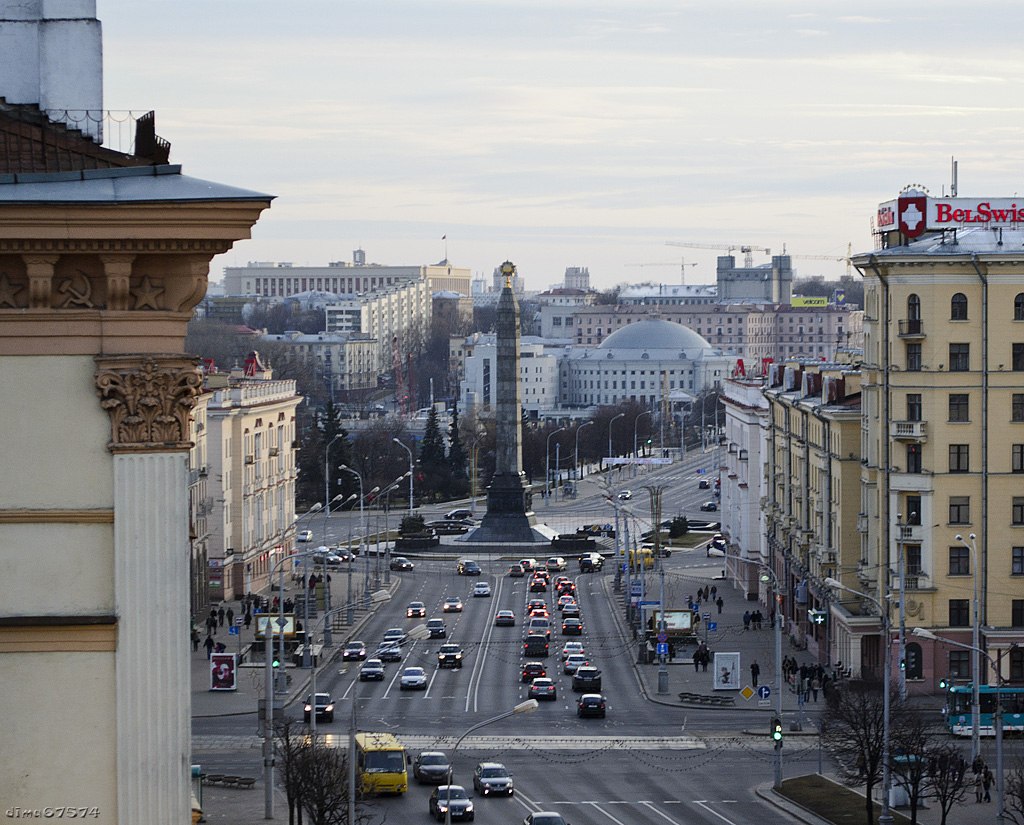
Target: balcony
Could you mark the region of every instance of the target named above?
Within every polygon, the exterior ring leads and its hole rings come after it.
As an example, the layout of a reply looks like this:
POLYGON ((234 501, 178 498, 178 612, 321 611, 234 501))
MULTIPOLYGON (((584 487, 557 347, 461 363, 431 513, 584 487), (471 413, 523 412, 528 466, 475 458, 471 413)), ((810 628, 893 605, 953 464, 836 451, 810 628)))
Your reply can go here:
POLYGON ((927 422, 923 421, 907 421, 893 421, 891 428, 892 437, 897 440, 914 441, 921 441, 927 439, 927 422))
POLYGON ((897 532, 899 540, 904 542, 921 543, 924 541, 924 528, 920 525, 898 525, 897 532))
POLYGON ((922 339, 926 336, 923 327, 923 321, 919 319, 903 319, 898 321, 898 337, 906 339, 922 339))

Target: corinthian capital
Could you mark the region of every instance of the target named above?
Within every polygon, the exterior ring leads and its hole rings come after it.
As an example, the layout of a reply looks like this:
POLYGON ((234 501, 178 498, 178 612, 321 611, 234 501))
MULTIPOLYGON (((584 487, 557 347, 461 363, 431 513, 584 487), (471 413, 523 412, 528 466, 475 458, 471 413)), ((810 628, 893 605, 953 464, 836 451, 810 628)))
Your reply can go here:
POLYGON ((189 439, 189 416, 201 387, 202 381, 197 358, 177 355, 155 356, 100 356, 96 358, 97 368, 95 380, 102 407, 109 413, 111 424, 111 440, 107 447, 113 452, 153 452, 186 450, 192 445, 189 439))

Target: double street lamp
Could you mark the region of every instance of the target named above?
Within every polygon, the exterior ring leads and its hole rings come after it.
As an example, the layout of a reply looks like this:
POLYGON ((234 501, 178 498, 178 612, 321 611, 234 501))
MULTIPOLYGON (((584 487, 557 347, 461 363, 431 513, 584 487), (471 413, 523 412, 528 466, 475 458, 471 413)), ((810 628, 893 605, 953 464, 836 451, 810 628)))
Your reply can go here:
POLYGON ((638 422, 643 416, 652 414, 652 410, 647 410, 640 413, 635 417, 634 422, 633 454, 635 460, 638 456, 638 422))
POLYGON ((576 428, 575 437, 574 464, 575 476, 575 480, 577 484, 582 478, 580 471, 579 460, 579 439, 580 431, 587 426, 595 424, 594 419, 590 419, 576 428))
POLYGON ((408 473, 409 483, 409 513, 412 517, 414 508, 413 493, 414 457, 411 449, 406 444, 396 437, 391 440, 402 448, 408 453, 409 461, 409 469, 408 473))
POLYGON ((610 470, 611 466, 612 450, 612 424, 617 420, 625 417, 625 412, 621 412, 610 419, 608 426, 608 456, 609 462, 608 469, 610 470))
POLYGON ((972 629, 972 642, 969 648, 972 652, 971 662, 972 666, 972 760, 976 758, 980 751, 980 660, 979 656, 982 652, 980 644, 980 623, 978 581, 980 571, 977 565, 977 557, 976 534, 969 534, 970 544, 965 541, 961 535, 957 534, 954 538, 971 551, 971 570, 973 577, 973 606, 972 629))
POLYGON ((891 670, 891 626, 888 606, 869 595, 844 585, 837 579, 829 577, 824 579, 824 584, 832 588, 846 591, 870 602, 878 608, 883 630, 883 711, 882 790, 883 796, 880 815, 878 821, 879 825, 892 825, 893 819, 890 809, 891 775, 890 756, 890 709, 891 701, 890 692, 891 670))

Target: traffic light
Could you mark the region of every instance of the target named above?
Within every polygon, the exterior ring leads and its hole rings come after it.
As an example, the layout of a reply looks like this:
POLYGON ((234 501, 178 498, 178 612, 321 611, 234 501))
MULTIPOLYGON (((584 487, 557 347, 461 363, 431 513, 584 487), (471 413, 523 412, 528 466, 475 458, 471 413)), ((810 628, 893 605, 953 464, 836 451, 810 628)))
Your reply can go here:
POLYGON ((773 741, 777 743, 781 743, 783 738, 783 728, 781 719, 777 717, 772 717, 770 730, 773 741))
POLYGON ((945 690, 950 687, 950 682, 947 678, 942 678, 939 683, 940 689, 945 690))
POLYGON ((905 658, 901 658, 899 664, 901 672, 906 670, 906 662, 905 658))
POLYGON ((280 665, 279 656, 275 655, 272 660, 272 668, 275 669, 279 668, 280 665))

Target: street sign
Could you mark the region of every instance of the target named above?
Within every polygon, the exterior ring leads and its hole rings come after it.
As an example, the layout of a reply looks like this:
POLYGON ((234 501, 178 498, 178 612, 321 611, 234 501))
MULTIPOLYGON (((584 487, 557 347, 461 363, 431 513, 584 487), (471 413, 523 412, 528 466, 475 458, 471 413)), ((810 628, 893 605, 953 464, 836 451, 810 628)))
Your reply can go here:
POLYGON ((663 631, 659 631, 656 638, 658 643, 664 643, 668 641, 668 637, 667 632, 663 631))
POLYGON ((237 625, 233 625, 228 628, 229 635, 239 635, 240 629, 237 625))
POLYGON ((760 699, 768 699, 771 694, 771 688, 766 685, 762 685, 757 688, 757 693, 760 699))
POLYGON ((642 582, 638 581, 632 581, 630 587, 631 595, 638 596, 642 595, 642 582))
POLYGON ((660 605, 660 601, 654 600, 641 600, 637 602, 641 606, 655 606, 660 605))
POLYGON ((668 655, 669 651, 669 644, 660 642, 656 646, 656 654, 660 656, 664 655, 668 655))
POLYGON ((702 614, 702 618, 706 621, 710 619, 711 615, 709 612, 706 612, 702 614))
POLYGON ((244 621, 243 617, 239 616, 234 618, 234 625, 238 627, 242 626, 244 622, 244 621))
POLYGON ((717 629, 717 622, 707 622, 706 627, 708 631, 716 631, 717 629))
POLYGON ((771 707, 771 701, 767 699, 758 699, 758 707, 771 707))

